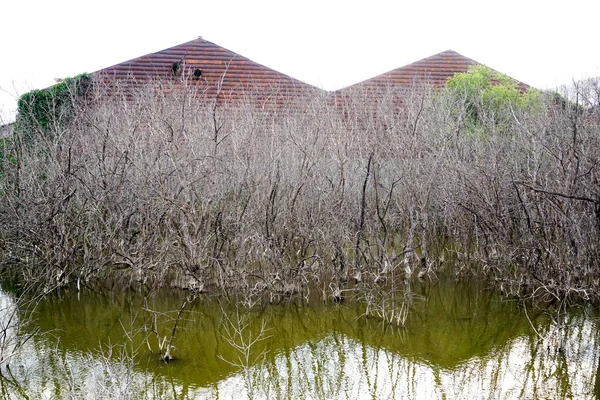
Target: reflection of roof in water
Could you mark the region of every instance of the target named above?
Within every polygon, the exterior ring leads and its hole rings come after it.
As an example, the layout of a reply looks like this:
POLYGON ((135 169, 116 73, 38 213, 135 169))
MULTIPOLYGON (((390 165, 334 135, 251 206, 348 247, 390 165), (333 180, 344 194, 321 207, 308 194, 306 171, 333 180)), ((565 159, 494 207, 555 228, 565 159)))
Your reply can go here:
MULTIPOLYGON (((327 337, 345 338, 378 349, 444 369, 452 369, 473 357, 483 357, 496 347, 503 347, 510 339, 528 332, 529 326, 524 316, 520 316, 514 303, 496 301, 491 293, 479 291, 465 283, 438 283, 429 285, 414 285, 413 290, 417 296, 405 328, 392 327, 374 318, 356 318, 361 313, 349 304, 305 306, 284 305, 268 307, 261 312, 252 314, 254 333, 258 328, 258 321, 265 318, 271 338, 256 346, 261 351, 267 348, 269 361, 298 347, 316 343, 327 337)), ((86 351, 97 348, 99 339, 110 337, 113 344, 123 339, 123 326, 130 326, 129 316, 138 313, 138 317, 133 326, 142 322, 142 298, 134 294, 115 296, 81 295, 79 302, 67 296, 61 301, 49 300, 38 307, 41 329, 48 330, 67 327, 61 334, 61 344, 86 351)), ((182 378, 202 387, 218 381, 235 372, 236 368, 222 361, 219 356, 229 360, 236 359, 236 354, 223 339, 222 308, 217 302, 199 302, 187 318, 196 320, 183 323, 176 336, 176 365, 181 365, 182 378)), ((157 310, 177 310, 182 300, 174 293, 157 298, 157 310)), ((173 323, 165 320, 163 335, 167 335, 173 323)), ((168 371, 157 367, 156 372, 161 373, 168 371)))
MULTIPOLYGON (((424 298, 414 304, 406 329, 393 328, 374 319, 356 318, 358 312, 345 304, 305 306, 286 305, 269 307, 251 312, 250 327, 255 338, 264 319, 267 323, 269 339, 258 343, 251 359, 267 349, 265 369, 253 363, 248 372, 257 380, 255 394, 261 399, 267 389, 273 398, 315 397, 334 398, 391 398, 441 398, 464 398, 475 393, 485 398, 495 395, 505 398, 534 394, 553 399, 557 393, 585 393, 594 380, 597 357, 597 326, 590 319, 582 322, 576 314, 571 315, 569 337, 563 355, 565 366, 560 373, 556 368, 557 357, 546 350, 547 344, 530 335, 528 322, 515 303, 503 301, 466 283, 438 283, 429 285, 413 285, 414 292, 424 298)), ((235 324, 237 311, 213 301, 200 301, 182 322, 175 341, 180 358, 170 365, 160 363, 156 354, 143 357, 137 368, 138 372, 159 385, 165 385, 180 394, 205 398, 238 398, 246 392, 244 371, 220 359, 236 363, 239 355, 224 340, 224 311, 235 324)), ((81 292, 79 300, 74 293, 42 302, 36 312, 43 330, 60 328, 60 345, 70 356, 70 364, 94 362, 94 357, 85 355, 109 334, 113 345, 123 339, 124 329, 144 335, 130 324, 132 318, 139 324, 143 319, 141 312, 142 296, 135 293, 103 295, 81 292)), ((174 292, 149 300, 148 307, 157 311, 177 310, 186 294, 174 292)), ((47 335, 34 342, 37 349, 33 354, 45 354, 56 346, 47 335)), ((538 319, 531 310, 529 315, 543 332, 548 318, 538 319)), ((173 322, 168 318, 158 323, 166 329, 160 334, 168 334, 173 322)), ((53 373, 52 368, 62 368, 61 364, 54 363, 44 368, 45 373, 53 373)), ((146 345, 137 350, 148 355, 146 345)))

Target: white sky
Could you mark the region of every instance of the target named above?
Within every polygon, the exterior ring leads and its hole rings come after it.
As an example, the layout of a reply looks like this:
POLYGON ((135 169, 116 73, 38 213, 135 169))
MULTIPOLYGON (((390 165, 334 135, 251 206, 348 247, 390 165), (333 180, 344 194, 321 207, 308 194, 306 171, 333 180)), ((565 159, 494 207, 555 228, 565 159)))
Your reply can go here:
POLYGON ((52 85, 56 79, 96 70, 191 40, 199 36, 269 67, 311 84, 327 89, 338 89, 448 49, 454 50, 535 87, 553 89, 577 79, 600 76, 600 0, 501 0, 413 0, 409 1, 363 0, 244 0, 164 0, 152 1, 104 0, 91 2, 83 0, 0 0, 0 122, 13 119, 17 96, 29 90, 52 85))

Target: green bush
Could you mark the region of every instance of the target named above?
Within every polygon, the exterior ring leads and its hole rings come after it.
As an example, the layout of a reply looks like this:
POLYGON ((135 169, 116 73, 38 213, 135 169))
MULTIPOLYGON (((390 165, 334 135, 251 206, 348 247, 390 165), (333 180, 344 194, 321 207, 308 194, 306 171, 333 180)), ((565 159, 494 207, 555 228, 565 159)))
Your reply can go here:
POLYGON ((447 81, 446 90, 455 103, 455 112, 463 118, 465 130, 470 133, 490 133, 481 131, 484 125, 488 127, 493 126, 498 130, 505 131, 517 114, 528 110, 532 110, 542 105, 542 97, 540 92, 536 89, 531 88, 525 91, 520 88, 517 81, 488 67, 481 65, 470 66, 468 71, 464 73, 457 73, 447 81))

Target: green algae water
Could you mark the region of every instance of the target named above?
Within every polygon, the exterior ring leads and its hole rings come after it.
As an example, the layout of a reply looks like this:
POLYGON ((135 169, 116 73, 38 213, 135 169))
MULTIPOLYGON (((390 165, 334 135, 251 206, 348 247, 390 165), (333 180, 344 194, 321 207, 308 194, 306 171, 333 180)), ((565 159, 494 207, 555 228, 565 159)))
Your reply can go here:
POLYGON ((190 298, 189 293, 166 291, 147 296, 134 292, 70 292, 48 297, 34 307, 19 310, 11 294, 1 293, 2 325, 6 334, 2 337, 3 364, 0 391, 6 398, 239 399, 447 399, 597 398, 600 387, 600 375, 598 371, 598 325, 594 309, 579 306, 562 315, 547 309, 527 309, 515 302, 498 297, 477 283, 443 282, 412 285, 415 297, 403 328, 392 326, 378 319, 365 317, 365 307, 357 302, 270 305, 249 310, 209 297, 190 298), (16 323, 17 319, 32 321, 24 327, 16 323), (167 348, 171 362, 163 361, 167 348))

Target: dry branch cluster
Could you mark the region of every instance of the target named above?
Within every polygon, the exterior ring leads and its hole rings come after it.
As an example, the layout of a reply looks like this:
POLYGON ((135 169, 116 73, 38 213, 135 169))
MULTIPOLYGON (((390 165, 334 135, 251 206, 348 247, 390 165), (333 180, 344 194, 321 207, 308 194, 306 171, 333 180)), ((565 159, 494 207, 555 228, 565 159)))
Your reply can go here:
MULTIPOLYGON (((6 157, 2 158, 0 189, 0 261, 3 271, 49 290, 62 285, 106 281, 160 286, 167 284, 255 297, 270 296, 271 300, 294 293, 306 295, 316 286, 338 298, 347 281, 382 282, 393 272, 400 277, 434 271, 445 266, 457 272, 468 271, 494 278, 515 293, 534 293, 539 286, 556 293, 598 298, 600 213, 598 100, 583 107, 549 98, 543 106, 529 111, 507 108, 511 114, 498 125, 493 111, 478 117, 482 124, 476 133, 464 128, 465 100, 417 84, 411 89, 390 89, 373 98, 371 93, 350 93, 336 98, 318 93, 291 104, 260 108, 252 100, 232 105, 215 102, 189 90, 158 91, 150 89, 128 96, 98 96, 99 100, 80 108, 71 123, 45 132, 28 126, 27 143, 17 135, 4 143, 6 157)), ((594 93, 582 82, 570 97, 594 93)))

